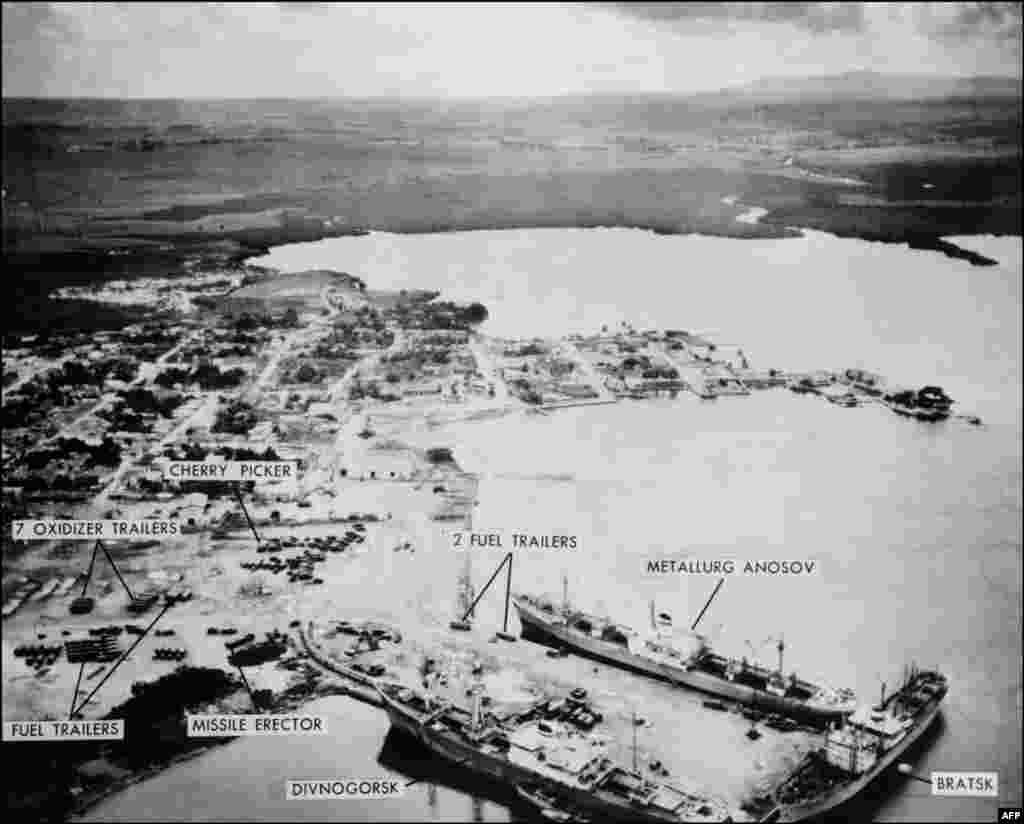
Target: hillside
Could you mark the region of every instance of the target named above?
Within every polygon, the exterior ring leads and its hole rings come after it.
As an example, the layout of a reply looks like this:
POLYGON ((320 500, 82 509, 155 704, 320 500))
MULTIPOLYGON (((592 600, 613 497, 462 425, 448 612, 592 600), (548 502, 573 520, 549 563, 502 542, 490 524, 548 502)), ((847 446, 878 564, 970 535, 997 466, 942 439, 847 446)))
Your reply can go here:
POLYGON ((808 77, 766 77, 754 83, 722 90, 721 95, 751 97, 775 100, 834 100, 838 99, 903 100, 947 99, 964 97, 981 98, 991 97, 1021 98, 1021 78, 990 76, 961 77, 902 74, 889 74, 871 71, 855 71, 840 74, 808 77))

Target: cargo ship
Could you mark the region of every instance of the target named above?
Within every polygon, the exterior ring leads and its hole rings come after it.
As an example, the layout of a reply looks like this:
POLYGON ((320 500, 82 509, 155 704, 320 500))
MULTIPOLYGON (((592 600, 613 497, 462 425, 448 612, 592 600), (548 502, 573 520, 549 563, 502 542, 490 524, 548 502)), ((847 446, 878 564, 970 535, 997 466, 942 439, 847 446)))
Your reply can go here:
POLYGON ((805 681, 793 674, 783 676, 783 641, 778 642, 778 667, 774 671, 744 659, 728 658, 713 652, 705 637, 694 632, 676 633, 671 628, 671 617, 662 612, 656 619, 652 602, 651 633, 645 636, 634 630, 571 608, 566 598, 560 610, 549 602, 531 596, 517 595, 512 599, 519 616, 524 638, 568 650, 617 666, 722 698, 754 706, 765 713, 777 713, 803 721, 820 725, 853 712, 857 706, 853 691, 846 689, 834 689, 805 681))
POLYGON ((822 747, 808 754, 792 773, 770 794, 771 809, 760 817, 761 821, 795 822, 822 816, 851 801, 892 765, 935 721, 948 688, 947 679, 939 672, 912 668, 907 672, 902 687, 887 698, 883 695, 878 705, 863 705, 847 719, 842 719, 825 733, 822 747))
POLYGON ((375 686, 394 729, 414 738, 434 754, 474 772, 517 788, 526 788, 532 798, 564 821, 580 814, 604 820, 650 822, 730 822, 735 820, 728 806, 719 799, 642 776, 638 771, 619 766, 608 755, 608 737, 593 733, 591 720, 598 716, 583 707, 583 691, 562 700, 543 699, 524 711, 502 716, 483 711, 480 689, 472 690, 472 710, 441 700, 429 692, 416 691, 399 684, 379 683, 375 686))

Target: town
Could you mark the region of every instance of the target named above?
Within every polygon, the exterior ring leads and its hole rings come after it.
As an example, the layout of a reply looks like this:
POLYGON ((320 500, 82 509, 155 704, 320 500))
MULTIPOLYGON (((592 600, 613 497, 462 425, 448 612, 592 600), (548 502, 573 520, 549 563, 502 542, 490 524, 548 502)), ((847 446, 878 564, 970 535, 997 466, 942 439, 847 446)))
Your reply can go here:
MULTIPOLYGON (((844 408, 877 405, 930 426, 941 419, 979 423, 952 413, 952 402, 939 387, 899 388, 864 370, 801 372, 756 367, 744 349, 683 330, 637 330, 627 324, 555 340, 496 338, 480 332, 489 312, 482 304, 456 305, 427 290, 377 291, 348 273, 317 270, 284 275, 249 268, 220 278, 196 273, 194 281, 148 279, 96 287, 89 296, 150 309, 151 319, 110 332, 48 332, 4 338, 4 636, 13 653, 5 665, 4 712, 9 719, 102 718, 111 712, 159 716, 152 696, 167 691, 231 716, 253 706, 281 711, 331 689, 377 703, 364 684, 388 672, 418 678, 409 657, 379 658, 379 637, 323 617, 380 602, 379 589, 361 584, 363 574, 393 579, 415 556, 429 553, 438 585, 459 583, 430 607, 432 617, 405 643, 427 656, 449 624, 463 630, 475 605, 468 552, 464 564, 447 560, 463 531, 488 546, 502 546, 500 534, 472 532, 480 476, 461 467, 453 426, 466 422, 692 394, 702 402, 733 403, 758 391, 790 391, 844 408), (352 634, 364 644, 338 657, 323 645, 352 634), (33 541, 18 539, 25 522, 44 525, 33 541), (245 689, 228 673, 245 669, 245 689), (158 646, 133 651, 149 635, 158 646)), ((584 544, 576 534, 533 534, 510 532, 509 550, 578 550, 584 544)), ((526 651, 506 664, 520 674, 538 666, 526 651)), ((481 650, 457 652, 459 671, 481 650)), ((99 783, 107 789, 117 785, 116 772, 99 783)), ((528 689, 547 695, 551 682, 528 689)), ((490 640, 516 640, 505 630, 490 640)))

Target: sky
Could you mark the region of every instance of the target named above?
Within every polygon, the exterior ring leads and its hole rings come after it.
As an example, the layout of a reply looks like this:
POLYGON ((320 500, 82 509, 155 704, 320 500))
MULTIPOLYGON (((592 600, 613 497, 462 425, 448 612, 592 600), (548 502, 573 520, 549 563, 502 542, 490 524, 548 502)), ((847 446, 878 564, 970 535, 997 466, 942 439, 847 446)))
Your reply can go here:
POLYGON ((553 96, 562 94, 703 91, 756 82, 760 77, 813 76, 863 70, 943 76, 1021 75, 1021 11, 1018 3, 457 3, 376 4, 266 3, 10 3, 2 5, 3 62, 2 85, 4 97, 432 97, 553 96))

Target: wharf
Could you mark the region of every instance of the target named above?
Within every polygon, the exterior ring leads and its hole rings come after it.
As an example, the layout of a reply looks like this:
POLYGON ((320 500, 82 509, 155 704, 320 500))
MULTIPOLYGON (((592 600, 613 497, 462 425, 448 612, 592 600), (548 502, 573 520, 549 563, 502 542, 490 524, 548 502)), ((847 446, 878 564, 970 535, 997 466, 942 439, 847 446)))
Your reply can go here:
POLYGON ((551 410, 567 408, 590 406, 615 404, 619 402, 619 398, 601 398, 599 399, 582 400, 576 401, 554 402, 542 404, 537 408, 544 410, 551 410))
POLYGON ((318 653, 310 642, 304 629, 300 626, 297 631, 302 650, 316 665, 349 681, 342 688, 344 694, 378 708, 383 708, 384 704, 377 691, 372 685, 374 680, 355 671, 332 662, 318 653))

